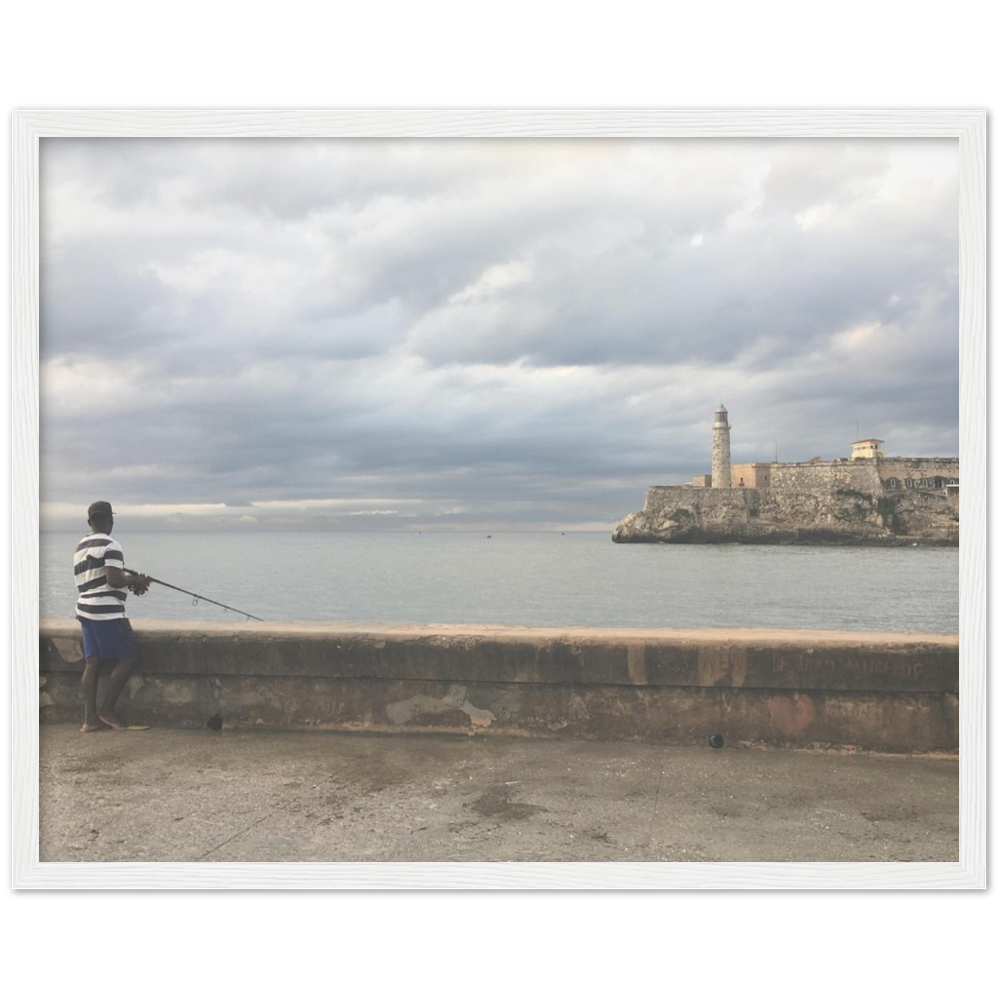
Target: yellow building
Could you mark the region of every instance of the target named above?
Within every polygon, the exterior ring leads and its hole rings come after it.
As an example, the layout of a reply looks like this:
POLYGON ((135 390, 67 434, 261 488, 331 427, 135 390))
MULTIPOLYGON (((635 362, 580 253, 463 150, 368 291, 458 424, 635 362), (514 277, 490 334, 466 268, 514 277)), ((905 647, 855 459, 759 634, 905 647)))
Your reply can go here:
POLYGON ((771 486, 770 482, 772 463, 743 463, 731 465, 731 484, 733 488, 765 488, 771 486))
POLYGON ((852 451, 851 460, 861 459, 884 458, 884 454, 880 447, 884 441, 880 439, 864 439, 852 443, 852 451))

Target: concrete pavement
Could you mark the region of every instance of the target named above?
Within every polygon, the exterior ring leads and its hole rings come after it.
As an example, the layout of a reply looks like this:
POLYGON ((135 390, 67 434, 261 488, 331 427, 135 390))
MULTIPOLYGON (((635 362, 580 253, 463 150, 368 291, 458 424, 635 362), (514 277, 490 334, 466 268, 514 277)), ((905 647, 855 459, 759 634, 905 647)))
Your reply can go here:
POLYGON ((958 861, 959 840, 958 758, 746 748, 482 736, 154 728, 144 732, 78 733, 77 724, 53 723, 40 726, 40 862, 495 862, 723 861, 774 862, 958 861))

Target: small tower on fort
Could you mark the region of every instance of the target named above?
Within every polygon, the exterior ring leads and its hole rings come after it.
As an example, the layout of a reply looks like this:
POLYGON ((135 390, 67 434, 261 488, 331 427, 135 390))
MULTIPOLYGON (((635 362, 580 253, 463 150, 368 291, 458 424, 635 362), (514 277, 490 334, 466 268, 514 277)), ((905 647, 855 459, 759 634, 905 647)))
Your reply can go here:
POLYGON ((728 412, 721 403, 715 414, 715 421, 713 425, 712 466, 712 478, 711 482, 713 488, 731 488, 730 433, 730 426, 728 422, 728 412))
POLYGON ((885 458, 885 454, 881 448, 881 444, 886 443, 881 439, 864 439, 852 443, 852 460, 880 458, 885 458))

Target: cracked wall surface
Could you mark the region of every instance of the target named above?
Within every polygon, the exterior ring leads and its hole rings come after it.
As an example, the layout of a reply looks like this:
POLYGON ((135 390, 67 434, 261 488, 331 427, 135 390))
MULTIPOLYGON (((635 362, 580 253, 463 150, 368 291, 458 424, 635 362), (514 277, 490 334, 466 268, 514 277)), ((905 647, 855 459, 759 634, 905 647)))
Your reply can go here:
MULTIPOLYGON (((317 728, 553 735, 691 742, 724 732, 729 742, 842 745, 897 751, 954 750, 958 745, 958 636, 737 629, 530 629, 450 626, 348 627, 307 624, 221 625, 135 622, 141 657, 119 704, 130 722, 203 727, 216 716, 228 727, 317 728)), ((79 716, 81 659, 77 655, 76 623, 69 619, 44 622, 40 632, 40 719, 63 722, 79 716)))

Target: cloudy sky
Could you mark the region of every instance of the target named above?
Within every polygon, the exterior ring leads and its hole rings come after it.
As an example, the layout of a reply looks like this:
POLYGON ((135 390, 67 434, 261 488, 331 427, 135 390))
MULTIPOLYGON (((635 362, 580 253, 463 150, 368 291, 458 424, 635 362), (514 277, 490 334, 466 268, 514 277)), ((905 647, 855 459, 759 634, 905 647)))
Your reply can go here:
POLYGON ((608 529, 642 503, 648 485, 682 483, 711 468, 711 422, 720 401, 730 410, 733 462, 845 457, 856 437, 881 437, 890 455, 958 455, 958 151, 956 140, 396 139, 51 139, 41 141, 41 486, 43 527, 79 528, 92 499, 110 499, 131 528, 608 529))

